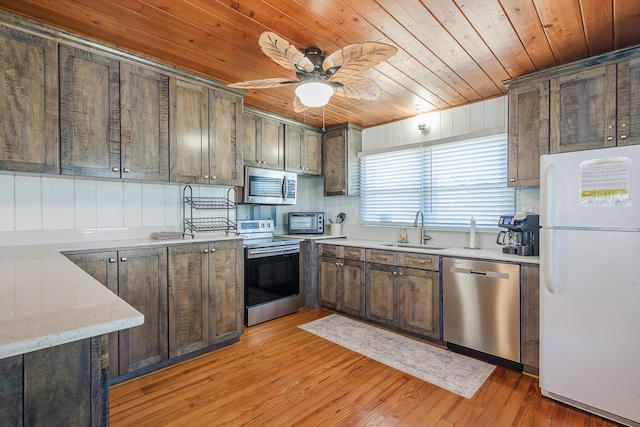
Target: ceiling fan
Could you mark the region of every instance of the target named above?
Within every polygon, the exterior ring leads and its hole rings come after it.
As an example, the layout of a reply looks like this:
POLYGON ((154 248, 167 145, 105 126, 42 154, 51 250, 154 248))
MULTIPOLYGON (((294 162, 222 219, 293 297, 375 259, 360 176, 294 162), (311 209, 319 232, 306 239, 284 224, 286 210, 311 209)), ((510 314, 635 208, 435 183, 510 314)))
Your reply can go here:
POLYGON ((262 89, 292 85, 297 85, 293 105, 295 112, 301 112, 307 109, 326 105, 333 94, 340 96, 361 100, 374 100, 380 97, 381 90, 378 84, 371 79, 354 76, 388 59, 397 52, 397 47, 377 42, 365 42, 348 45, 326 57, 320 49, 315 47, 306 48, 303 54, 287 41, 273 32, 263 32, 258 39, 259 45, 264 54, 283 67, 296 72, 297 79, 281 78, 271 78, 235 83, 228 86, 243 89, 262 89))

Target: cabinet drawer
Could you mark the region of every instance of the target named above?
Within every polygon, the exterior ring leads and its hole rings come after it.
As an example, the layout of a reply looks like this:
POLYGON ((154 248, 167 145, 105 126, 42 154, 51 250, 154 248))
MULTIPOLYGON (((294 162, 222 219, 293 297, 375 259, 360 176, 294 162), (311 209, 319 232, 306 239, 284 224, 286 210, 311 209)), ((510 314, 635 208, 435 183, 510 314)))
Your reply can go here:
POLYGON ((404 267, 408 267, 427 270, 438 271, 439 269, 439 256, 433 255, 415 253, 399 252, 399 265, 404 267))
POLYGON ((343 255, 345 259, 350 259, 360 261, 364 261, 365 259, 365 251, 363 248, 351 247, 344 247, 344 255, 343 255))
POLYGON ((393 265, 397 265, 398 261, 398 252, 382 250, 370 249, 366 249, 366 261, 373 263, 393 265))
POLYGON ((318 250, 320 256, 325 256, 329 257, 342 258, 344 251, 343 247, 334 245, 320 244, 318 250))

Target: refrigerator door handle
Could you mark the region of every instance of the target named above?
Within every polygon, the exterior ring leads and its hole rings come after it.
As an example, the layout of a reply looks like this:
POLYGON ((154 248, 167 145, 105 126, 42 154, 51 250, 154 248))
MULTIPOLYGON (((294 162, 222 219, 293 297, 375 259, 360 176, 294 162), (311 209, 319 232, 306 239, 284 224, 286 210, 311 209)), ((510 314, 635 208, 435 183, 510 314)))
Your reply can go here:
POLYGON ((543 229, 542 231, 545 235, 545 242, 543 250, 541 250, 541 254, 543 258, 542 264, 546 265, 545 272, 546 273, 544 279, 547 290, 550 294, 555 294, 556 285, 555 280, 555 270, 554 266, 553 245, 553 229, 543 229))
POLYGON ((545 242, 542 254, 543 262, 546 266, 546 277, 544 278, 547 291, 554 295, 556 287, 553 248, 553 228, 554 223, 552 219, 552 203, 554 200, 557 176, 556 166, 550 163, 545 172, 545 184, 543 188, 544 192, 541 197, 544 201, 545 209, 543 213, 545 217, 544 224, 546 227, 543 231, 545 235, 545 242))

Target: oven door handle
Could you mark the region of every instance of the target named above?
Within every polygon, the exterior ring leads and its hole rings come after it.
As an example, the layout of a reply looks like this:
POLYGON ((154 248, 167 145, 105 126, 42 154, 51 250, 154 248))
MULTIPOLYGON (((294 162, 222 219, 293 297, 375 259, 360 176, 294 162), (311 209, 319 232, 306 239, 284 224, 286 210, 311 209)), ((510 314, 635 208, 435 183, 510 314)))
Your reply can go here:
POLYGON ((292 253, 299 252, 299 248, 287 248, 279 247, 275 249, 252 249, 248 251, 248 255, 268 254, 271 253, 285 253, 283 252, 292 253))

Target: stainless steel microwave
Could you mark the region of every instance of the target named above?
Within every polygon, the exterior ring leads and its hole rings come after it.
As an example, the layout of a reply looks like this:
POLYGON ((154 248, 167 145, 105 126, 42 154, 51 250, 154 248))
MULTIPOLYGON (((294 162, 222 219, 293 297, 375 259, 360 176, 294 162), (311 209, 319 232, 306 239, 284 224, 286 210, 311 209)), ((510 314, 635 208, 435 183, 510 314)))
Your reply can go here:
POLYGON ((284 205, 292 205, 296 203, 297 191, 297 173, 249 167, 245 167, 245 185, 242 200, 245 203, 284 205))
POLYGON ((288 230, 289 234, 324 234, 324 212, 290 212, 288 215, 288 230))

